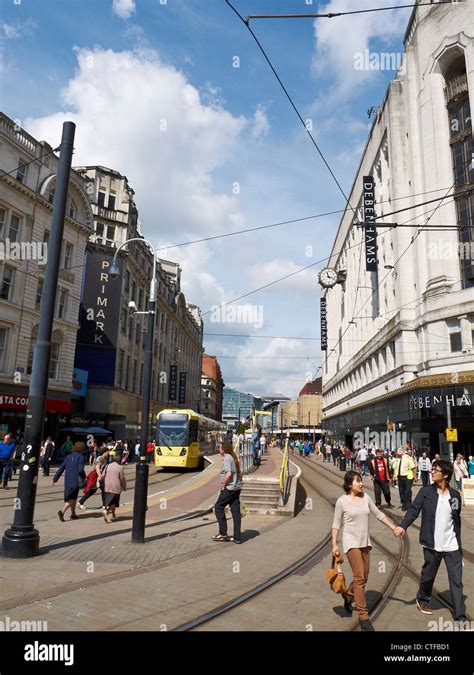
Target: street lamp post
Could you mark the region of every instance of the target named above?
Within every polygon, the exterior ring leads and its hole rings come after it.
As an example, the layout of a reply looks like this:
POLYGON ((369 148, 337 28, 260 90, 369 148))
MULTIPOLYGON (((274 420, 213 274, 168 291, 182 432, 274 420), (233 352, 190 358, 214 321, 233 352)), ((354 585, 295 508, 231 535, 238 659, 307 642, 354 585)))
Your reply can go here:
POLYGON ((48 245, 48 261, 40 307, 40 319, 30 381, 21 467, 13 523, 10 529, 5 531, 2 542, 2 552, 5 557, 14 558, 29 558, 38 554, 40 537, 33 523, 38 474, 40 449, 45 415, 51 350, 51 339, 58 278, 71 166, 76 125, 72 122, 64 122, 63 128, 51 223, 51 233, 48 245))
POLYGON ((142 408, 139 458, 136 464, 136 476, 132 528, 132 543, 144 543, 149 467, 146 460, 146 450, 149 437, 151 388, 153 367, 153 349, 156 307, 157 267, 157 257, 155 248, 147 240, 140 238, 133 238, 120 245, 116 250, 109 273, 112 278, 117 278, 120 274, 116 260, 119 252, 123 247, 134 241, 139 241, 147 245, 153 253, 153 268, 148 305, 148 311, 132 311, 136 314, 143 314, 148 316, 147 338, 145 350, 143 388, 142 395, 142 408))

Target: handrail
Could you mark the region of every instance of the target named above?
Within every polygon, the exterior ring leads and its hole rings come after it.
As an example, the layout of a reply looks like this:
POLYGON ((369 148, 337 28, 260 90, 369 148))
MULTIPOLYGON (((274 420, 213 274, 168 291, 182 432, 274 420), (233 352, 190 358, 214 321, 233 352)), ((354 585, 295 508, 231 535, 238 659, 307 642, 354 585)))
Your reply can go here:
POLYGON ((287 486, 289 478, 289 458, 288 447, 289 443, 287 438, 286 440, 282 463, 281 467, 279 484, 280 500, 281 505, 284 505, 285 501, 285 495, 287 491, 287 486))

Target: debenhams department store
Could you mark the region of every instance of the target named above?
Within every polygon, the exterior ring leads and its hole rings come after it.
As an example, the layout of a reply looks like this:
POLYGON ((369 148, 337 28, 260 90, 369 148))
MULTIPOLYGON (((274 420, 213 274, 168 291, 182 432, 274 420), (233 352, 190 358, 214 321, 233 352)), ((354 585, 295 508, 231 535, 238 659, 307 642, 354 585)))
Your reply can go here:
POLYGON ((387 432, 387 423, 395 424, 391 428, 398 432, 406 432, 406 439, 418 453, 428 446, 432 455, 439 451, 443 457, 449 458, 449 450, 446 438, 446 430, 448 426, 448 405, 451 413, 451 427, 458 430, 458 442, 453 444, 454 456, 460 451, 466 458, 470 455, 474 455, 474 370, 461 373, 429 376, 417 378, 399 389, 348 410, 346 413, 330 416, 330 410, 326 411, 323 426, 329 437, 352 447, 354 434, 358 432, 364 433, 368 427, 370 431, 387 432))

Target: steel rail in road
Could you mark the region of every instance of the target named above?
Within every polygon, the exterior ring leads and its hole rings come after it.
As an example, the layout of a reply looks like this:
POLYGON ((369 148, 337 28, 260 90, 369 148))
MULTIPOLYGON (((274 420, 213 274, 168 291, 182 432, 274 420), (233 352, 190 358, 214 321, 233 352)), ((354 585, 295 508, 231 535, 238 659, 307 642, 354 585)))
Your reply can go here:
MULTIPOLYGON (((414 569, 407 561, 400 556, 396 572, 393 579, 386 585, 387 591, 391 593, 402 578, 403 571, 406 571, 412 579, 419 583, 419 571, 414 569), (387 589, 390 585, 390 590, 387 589)), ((451 602, 444 597, 434 586, 432 596, 434 598, 447 609, 453 613, 454 608, 451 602)), ((385 595, 380 598, 378 603, 374 607, 377 617, 387 605, 389 595, 385 595)), ((394 554, 384 547, 375 537, 371 536, 371 540, 375 542, 378 547, 388 555, 393 558, 394 554)), ((331 479, 329 476, 329 470, 325 467, 319 467, 326 469, 326 475, 324 476, 330 483, 337 484, 340 488, 340 482, 336 480, 331 471, 331 479)), ((322 475, 318 472, 318 466, 312 462, 307 462, 302 466, 310 466, 315 474, 322 475)), ((328 501, 330 500, 316 488, 313 488, 318 492, 328 501)), ((474 619, 468 614, 466 614, 467 621, 471 621, 474 619)), ((402 543, 405 538, 403 536, 402 543)), ((372 619, 372 614, 369 613, 372 619)), ((407 546, 405 550, 407 553, 407 546)))

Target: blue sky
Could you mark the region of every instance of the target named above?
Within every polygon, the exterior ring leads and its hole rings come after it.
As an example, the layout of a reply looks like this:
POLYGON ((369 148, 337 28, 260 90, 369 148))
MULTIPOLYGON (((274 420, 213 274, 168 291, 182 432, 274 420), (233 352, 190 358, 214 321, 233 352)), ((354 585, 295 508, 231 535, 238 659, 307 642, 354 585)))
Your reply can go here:
MULTIPOLYGON (((2 54, 1 91, 2 109, 36 137, 58 145, 63 121, 71 118, 77 123, 75 163, 108 165, 128 176, 134 190, 145 236, 161 247, 198 238, 344 208, 344 200, 325 168, 249 32, 222 0, 97 0, 2 0, 0 17, 2 54), (166 135, 156 130, 160 119, 167 119, 166 135), (232 67, 235 57, 240 58, 240 68, 232 67)), ((312 119, 316 139, 347 193, 350 188, 370 126, 366 110, 382 102, 392 72, 354 71, 353 60, 355 51, 400 51, 410 9, 327 20, 256 21, 251 24, 305 119, 312 119)), ((203 312, 329 255, 339 218, 333 216, 178 249, 168 248, 163 257, 180 261, 187 300, 200 306, 203 312)), ((226 384, 258 393, 277 390, 294 397, 321 361, 318 341, 206 336, 205 351, 222 357, 221 364, 226 384)), ((205 333, 319 338, 319 289, 315 278, 322 265, 236 303, 250 303, 263 321, 251 324, 210 321, 216 314, 205 314, 205 333)), ((234 0, 239 13, 330 11, 383 6, 382 0, 334 0, 309 6, 302 0, 234 0)))

